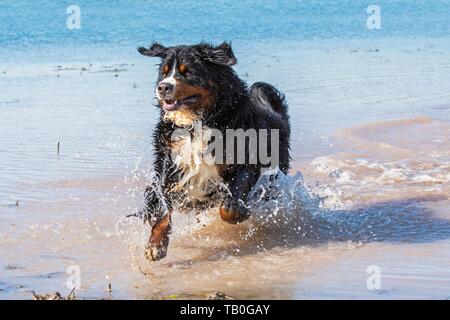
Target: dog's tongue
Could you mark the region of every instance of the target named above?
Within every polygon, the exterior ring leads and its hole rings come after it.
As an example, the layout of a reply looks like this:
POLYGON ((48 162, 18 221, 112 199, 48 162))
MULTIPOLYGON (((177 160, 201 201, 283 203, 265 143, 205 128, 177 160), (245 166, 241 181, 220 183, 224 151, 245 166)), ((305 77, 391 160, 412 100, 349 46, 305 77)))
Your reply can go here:
POLYGON ((191 96, 189 97, 184 99, 178 100, 164 100, 163 107, 166 111, 168 111, 175 110, 184 105, 187 104, 196 102, 199 99, 198 96, 191 96))
POLYGON ((171 102, 165 101, 163 106, 165 110, 171 110, 179 106, 179 102, 176 100, 174 101, 169 101, 171 102))

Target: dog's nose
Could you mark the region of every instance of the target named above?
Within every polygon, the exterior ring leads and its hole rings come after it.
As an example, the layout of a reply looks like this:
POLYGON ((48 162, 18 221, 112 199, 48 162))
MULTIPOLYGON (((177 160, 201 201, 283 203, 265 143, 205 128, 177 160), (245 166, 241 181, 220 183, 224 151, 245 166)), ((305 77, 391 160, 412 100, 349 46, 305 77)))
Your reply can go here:
POLYGON ((166 83, 162 82, 164 83, 160 83, 157 88, 159 94, 161 94, 163 96, 167 95, 172 93, 174 89, 174 85, 170 83, 166 83))

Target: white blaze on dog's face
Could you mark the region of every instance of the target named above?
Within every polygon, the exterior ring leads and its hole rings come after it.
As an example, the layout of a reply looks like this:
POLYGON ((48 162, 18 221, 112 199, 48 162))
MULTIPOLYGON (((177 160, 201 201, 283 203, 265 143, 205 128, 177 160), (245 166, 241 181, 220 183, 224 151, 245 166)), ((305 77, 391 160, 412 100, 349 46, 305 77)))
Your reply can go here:
MULTIPOLYGON (((165 98, 163 94, 160 90, 157 90, 162 87, 160 86, 164 86, 168 85, 173 87, 173 91, 176 91, 177 82, 174 76, 176 71, 176 62, 174 62, 174 64, 170 70, 168 75, 162 80, 160 81, 155 89, 157 99, 160 101, 164 101, 165 98)), ((167 64, 167 67, 165 66, 162 68, 169 68, 167 64)))

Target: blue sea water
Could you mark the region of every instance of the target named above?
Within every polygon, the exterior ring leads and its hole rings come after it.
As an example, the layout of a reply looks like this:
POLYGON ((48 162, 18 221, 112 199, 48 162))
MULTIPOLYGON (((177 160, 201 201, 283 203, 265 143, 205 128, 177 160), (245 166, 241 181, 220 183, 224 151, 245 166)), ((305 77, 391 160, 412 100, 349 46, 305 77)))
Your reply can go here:
POLYGON ((0 5, 0 56, 3 60, 14 59, 17 55, 26 59, 51 59, 56 55, 66 53, 72 56, 82 55, 85 50, 97 47, 107 51, 109 55, 157 40, 168 44, 189 43, 205 40, 215 42, 221 41, 225 39, 247 44, 269 40, 302 41, 316 39, 372 39, 388 37, 447 37, 450 33, 450 0, 379 0, 375 1, 359 0, 282 0, 212 1, 190 0, 181 1, 167 0, 101 1, 83 0, 74 1, 48 0, 37 1, 1 0, 0 5), (81 9, 81 30, 70 30, 65 26, 69 15, 66 11, 69 6, 75 4, 81 9), (366 25, 366 21, 370 14, 366 12, 369 5, 378 5, 381 11, 381 30, 369 30, 366 25))

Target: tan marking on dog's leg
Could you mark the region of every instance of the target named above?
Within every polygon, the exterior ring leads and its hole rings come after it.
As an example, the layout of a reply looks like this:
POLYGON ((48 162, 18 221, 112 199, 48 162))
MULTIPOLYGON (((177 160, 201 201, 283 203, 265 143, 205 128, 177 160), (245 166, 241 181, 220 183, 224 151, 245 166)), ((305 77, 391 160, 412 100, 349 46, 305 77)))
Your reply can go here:
POLYGON ((242 222, 248 219, 249 215, 242 214, 241 212, 237 211, 229 210, 225 209, 223 203, 220 207, 219 212, 221 219, 226 222, 232 224, 237 224, 242 222))
POLYGON ((169 243, 169 237, 171 230, 171 213, 168 213, 159 221, 153 226, 145 252, 146 258, 152 261, 156 261, 161 259, 166 256, 169 243))

